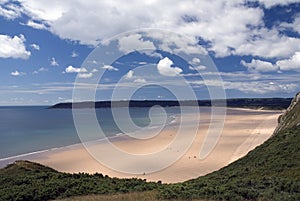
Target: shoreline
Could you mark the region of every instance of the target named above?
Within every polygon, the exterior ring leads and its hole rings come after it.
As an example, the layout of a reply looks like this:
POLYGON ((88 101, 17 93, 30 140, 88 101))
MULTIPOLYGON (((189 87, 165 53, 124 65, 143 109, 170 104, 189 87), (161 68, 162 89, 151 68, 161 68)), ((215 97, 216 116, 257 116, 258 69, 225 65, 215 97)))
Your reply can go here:
MULTIPOLYGON (((79 143, 70 145, 11 157, 4 159, 0 159, 0 165, 11 163, 17 160, 29 160, 37 162, 63 172, 76 173, 80 172, 93 173, 98 172, 112 177, 127 178, 136 177, 146 179, 149 181, 161 181, 167 183, 179 182, 198 177, 219 169, 245 155, 251 150, 269 138, 277 125, 277 117, 282 114, 282 110, 278 111, 262 110, 243 108, 227 108, 227 114, 224 129, 218 143, 211 154, 203 160, 199 160, 197 156, 201 147, 206 132, 207 132, 210 115, 205 114, 201 123, 202 124, 193 143, 187 152, 177 161, 168 167, 158 172, 147 174, 127 174, 118 172, 110 169, 100 164, 88 153, 82 143, 79 143), (267 122, 260 126, 263 122, 267 122)), ((117 147, 127 151, 137 153, 149 152, 161 148, 161 144, 168 143, 174 136, 174 130, 172 130, 176 124, 174 122, 156 139, 146 140, 145 144, 139 145, 138 141, 130 138, 124 134, 113 136, 108 139, 117 147)), ((106 141, 104 139, 99 139, 86 143, 90 146, 101 150, 105 150, 105 143, 98 143, 106 141), (101 149, 95 146, 101 144, 101 149)), ((183 117, 187 123, 193 123, 194 119, 192 113, 183 117)), ((112 160, 110 156, 106 156, 112 160)), ((144 164, 137 164, 142 166, 144 164)))
MULTIPOLYGON (((82 142, 78 142, 78 143, 67 145, 59 147, 55 147, 47 149, 38 150, 31 152, 24 153, 16 155, 0 158, 0 169, 3 165, 2 166, 1 161, 5 161, 8 160, 21 158, 34 155, 57 150, 66 148, 67 149, 72 146, 75 146, 82 145, 82 142)), ((226 107, 229 109, 244 111, 247 111, 258 112, 256 111, 263 112, 271 113, 276 112, 282 112, 282 114, 285 110, 268 110, 263 109, 261 110, 259 109, 235 107, 226 107)), ((106 137, 111 140, 115 138, 121 137, 125 135, 127 135, 123 133, 116 133, 114 136, 106 137)), ((92 140, 85 143, 89 143, 97 142, 105 140, 104 138, 100 138, 102 139, 92 140)), ((176 123, 177 121, 176 119, 178 115, 175 115, 175 117, 168 125, 176 123)), ((199 108, 209 108, 211 107, 203 106, 199 106, 199 108)), ((187 107, 191 107, 192 109, 192 106, 184 106, 187 107)), ((39 107, 41 106, 36 106, 39 107)), ((176 107, 178 106, 173 106, 176 107)))
MULTIPOLYGON (((10 156, 4 158, 0 158, 0 168, 2 168, 11 163, 17 160, 31 160, 32 158, 41 157, 40 155, 49 153, 50 152, 62 151, 77 148, 83 146, 83 143, 84 142, 81 142, 77 143, 64 146, 59 147, 55 147, 47 149, 39 150, 31 152, 21 154, 10 156)), ((112 136, 89 141, 85 142, 84 143, 87 144, 93 144, 97 143, 102 142, 108 139, 110 141, 118 140, 122 140, 122 138, 126 137, 126 134, 122 133, 117 133, 112 136)), ((176 123, 178 118, 177 115, 172 115, 169 117, 174 118, 165 126, 168 126, 176 123)), ((147 128, 147 130, 156 129, 154 128, 147 128)))

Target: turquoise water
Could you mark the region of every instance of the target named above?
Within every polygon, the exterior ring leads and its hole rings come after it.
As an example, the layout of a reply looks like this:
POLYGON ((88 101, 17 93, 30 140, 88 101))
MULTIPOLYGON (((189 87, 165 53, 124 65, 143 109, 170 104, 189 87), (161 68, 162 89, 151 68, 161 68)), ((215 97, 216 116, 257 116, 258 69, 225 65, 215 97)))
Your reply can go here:
MULTIPOLYGON (((71 109, 47 109, 47 107, 39 106, 24 106, 20 107, 0 107, 0 159, 50 149, 80 143, 74 123, 71 109)), ((107 137, 112 137, 123 132, 116 126, 115 121, 112 117, 111 109, 109 108, 96 109, 97 117, 99 124, 107 137)), ((148 114, 150 108, 130 108, 130 114, 134 123, 139 126, 143 127, 149 125, 150 121, 148 114)), ((179 108, 174 107, 172 108, 166 108, 168 122, 172 121, 173 116, 180 113, 179 108)), ((90 136, 89 140, 94 140, 101 138, 96 134, 91 132, 89 122, 85 124, 86 134, 90 136)), ((81 110, 82 113, 89 113, 93 111, 88 109, 86 110, 81 110)), ((127 108, 118 108, 121 112, 127 108)), ((114 117, 117 118, 122 118, 122 115, 114 117)), ((160 117, 159 113, 155 116, 160 117)))

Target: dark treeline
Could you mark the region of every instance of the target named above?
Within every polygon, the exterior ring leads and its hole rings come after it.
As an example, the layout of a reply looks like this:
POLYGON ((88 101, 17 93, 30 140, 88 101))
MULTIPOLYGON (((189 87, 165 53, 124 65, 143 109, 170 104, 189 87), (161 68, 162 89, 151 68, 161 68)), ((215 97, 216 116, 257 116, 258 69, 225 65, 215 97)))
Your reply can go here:
POLYGON ((189 100, 178 101, 174 100, 142 100, 120 101, 107 101, 87 102, 65 103, 59 103, 50 107, 52 109, 57 109, 80 108, 98 108, 121 107, 152 107, 156 105, 163 107, 188 106, 217 106, 240 107, 250 108, 275 109, 286 109, 290 104, 292 98, 243 98, 239 99, 215 100, 199 100, 195 101, 189 100))

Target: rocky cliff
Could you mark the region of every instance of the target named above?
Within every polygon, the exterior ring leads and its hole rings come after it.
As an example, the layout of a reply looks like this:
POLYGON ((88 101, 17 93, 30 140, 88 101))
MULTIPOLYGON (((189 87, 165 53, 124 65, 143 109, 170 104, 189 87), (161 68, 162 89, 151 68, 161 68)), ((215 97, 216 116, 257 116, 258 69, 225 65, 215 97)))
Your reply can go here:
POLYGON ((300 92, 296 94, 296 95, 291 102, 290 106, 287 108, 286 112, 279 117, 278 121, 278 125, 274 132, 275 134, 282 130, 294 127, 295 126, 299 126, 300 124, 300 92))

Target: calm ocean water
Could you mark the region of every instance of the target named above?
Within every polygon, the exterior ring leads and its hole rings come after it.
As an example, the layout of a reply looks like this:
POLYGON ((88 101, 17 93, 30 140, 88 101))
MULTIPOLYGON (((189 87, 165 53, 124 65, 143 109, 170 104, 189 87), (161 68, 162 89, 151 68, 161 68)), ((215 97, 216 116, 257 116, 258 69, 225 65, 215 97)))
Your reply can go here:
MULTIPOLYGON (((47 107, 39 106, 23 106, 21 107, 0 107, 0 159, 33 152, 75 144, 81 142, 77 134, 74 123, 71 109, 47 109, 47 107)), ((97 119, 106 136, 110 137, 121 133, 121 132, 116 125, 112 116, 111 109, 107 108, 102 108, 100 109, 96 109, 97 119)), ((148 116, 149 108, 130 108, 130 114, 134 123, 139 126, 149 126, 150 120, 148 116)), ((174 107, 172 108, 166 108, 169 123, 175 115, 179 113, 179 108, 174 107)), ((90 140, 94 140, 99 139, 99 135, 91 132, 89 123, 87 122, 85 126, 87 135, 90 135, 90 140)), ((84 110, 83 109, 79 112, 86 113, 92 112, 88 109, 84 110)), ((127 108, 118 108, 121 112, 127 108)), ((121 119, 122 115, 115 117, 121 119)), ((159 117, 159 113, 154 114, 159 117)))

